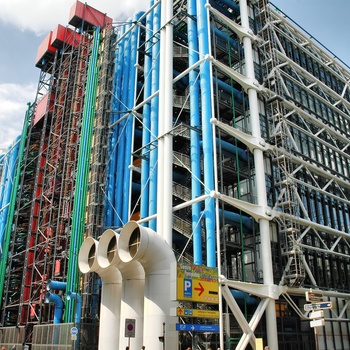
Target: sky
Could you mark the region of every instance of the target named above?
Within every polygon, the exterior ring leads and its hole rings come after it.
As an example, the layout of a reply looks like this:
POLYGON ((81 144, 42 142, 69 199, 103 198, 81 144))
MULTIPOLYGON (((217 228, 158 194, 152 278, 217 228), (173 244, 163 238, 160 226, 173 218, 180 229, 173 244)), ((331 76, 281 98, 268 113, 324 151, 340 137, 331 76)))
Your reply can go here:
MULTIPOLYGON (((34 102, 40 70, 35 67, 35 60, 38 47, 47 34, 59 24, 68 25, 70 9, 76 0, 36 0, 35 2, 26 0, 0 0, 0 150, 9 147, 22 130, 24 118, 28 102, 34 102)), ((271 0, 271 2, 285 13, 305 30, 330 50, 335 55, 350 66, 350 27, 349 22, 350 0, 271 0)), ((149 0, 81 0, 111 17, 116 21, 125 20, 138 11, 148 9, 149 0)))

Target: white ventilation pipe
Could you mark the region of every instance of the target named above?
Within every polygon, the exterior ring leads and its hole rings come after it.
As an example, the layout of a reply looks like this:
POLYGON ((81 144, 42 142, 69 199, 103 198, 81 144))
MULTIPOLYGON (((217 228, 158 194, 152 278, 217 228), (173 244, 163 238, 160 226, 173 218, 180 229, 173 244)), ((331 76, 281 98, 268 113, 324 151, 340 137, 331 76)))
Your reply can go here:
POLYGON ((176 299, 176 260, 171 248, 161 235, 157 234, 151 229, 144 227, 133 221, 129 221, 123 228, 120 234, 118 245, 118 253, 121 260, 125 263, 130 263, 136 261, 140 262, 144 269, 145 273, 144 312, 143 332, 144 338, 144 344, 146 349, 159 350, 165 349, 170 350, 176 350, 178 347, 178 338, 176 328, 177 317, 175 317, 177 304, 176 299), (164 336, 164 345, 158 338, 164 336))
POLYGON ((80 248, 78 259, 79 268, 82 273, 96 272, 101 277, 102 283, 101 294, 100 317, 99 340, 98 349, 111 350, 119 349, 119 337, 120 321, 121 293, 122 295, 122 277, 120 271, 114 267, 104 268, 99 265, 96 254, 98 246, 98 242, 91 237, 87 237, 80 248))
MULTIPOLYGON (((122 278, 121 316, 120 317, 120 349, 125 349, 128 344, 131 349, 141 349, 143 342, 143 325, 144 293, 145 273, 143 268, 138 261, 132 261, 128 263, 122 262, 117 251, 119 236, 114 230, 108 229, 101 236, 97 250, 97 257, 99 265, 103 268, 116 267, 121 272, 122 278), (134 328, 130 333, 136 335, 130 339, 130 345, 129 343, 129 339, 125 337, 126 319, 134 320, 135 323, 134 328)), ((105 322, 101 318, 101 322, 105 322)))

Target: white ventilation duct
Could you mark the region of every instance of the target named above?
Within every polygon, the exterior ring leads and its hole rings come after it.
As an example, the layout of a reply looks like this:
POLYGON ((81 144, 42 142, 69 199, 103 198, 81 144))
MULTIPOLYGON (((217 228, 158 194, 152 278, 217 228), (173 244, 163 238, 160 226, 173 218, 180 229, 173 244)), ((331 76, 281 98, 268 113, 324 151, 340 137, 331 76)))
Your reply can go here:
POLYGON ((176 328, 177 317, 175 317, 177 304, 176 299, 176 260, 171 248, 165 240, 159 235, 149 228, 143 227, 134 221, 130 221, 125 225, 120 234, 118 245, 118 253, 121 260, 125 263, 130 263, 137 260, 143 267, 145 272, 144 313, 143 332, 145 349, 160 350, 164 348, 168 350, 176 350, 178 347, 178 338, 176 328), (160 336, 164 336, 165 345, 158 340, 160 336))
MULTIPOLYGON (((125 349, 128 344, 129 346, 129 339, 125 337, 125 333, 126 319, 131 319, 135 321, 134 331, 135 337, 130 338, 130 347, 133 349, 141 349, 143 342, 143 329, 144 295, 145 273, 143 268, 138 261, 132 261, 128 263, 125 263, 121 261, 117 251, 119 237, 119 234, 109 228, 101 236, 97 250, 97 259, 100 266, 104 268, 117 267, 122 276, 122 294, 121 301, 120 332, 120 349, 125 349)), ((117 332, 117 328, 113 331, 117 332)))
POLYGON ((119 349, 119 337, 120 321, 121 293, 122 295, 122 277, 120 271, 114 267, 104 268, 99 265, 96 254, 98 246, 98 242, 91 237, 87 237, 83 243, 80 249, 78 258, 79 268, 82 273, 96 272, 101 277, 102 283, 101 295, 100 318, 99 341, 98 349, 111 350, 119 349))

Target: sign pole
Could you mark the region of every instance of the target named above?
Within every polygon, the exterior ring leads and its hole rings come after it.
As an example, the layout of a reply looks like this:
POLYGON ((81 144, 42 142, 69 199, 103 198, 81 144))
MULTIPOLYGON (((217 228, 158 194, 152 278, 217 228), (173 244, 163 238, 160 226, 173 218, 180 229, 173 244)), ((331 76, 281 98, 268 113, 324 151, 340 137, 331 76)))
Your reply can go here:
POLYGON ((317 327, 314 327, 315 342, 315 344, 316 350, 319 350, 318 338, 317 331, 317 327))

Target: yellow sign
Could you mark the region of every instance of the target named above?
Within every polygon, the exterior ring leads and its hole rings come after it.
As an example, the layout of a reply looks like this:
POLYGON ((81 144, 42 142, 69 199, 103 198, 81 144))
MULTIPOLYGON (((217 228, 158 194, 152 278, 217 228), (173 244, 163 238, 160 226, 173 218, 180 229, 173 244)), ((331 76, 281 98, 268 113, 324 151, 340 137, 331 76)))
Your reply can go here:
POLYGON ((192 309, 179 308, 177 308, 177 316, 183 317, 187 317, 206 318, 219 318, 220 314, 219 311, 213 310, 192 309))
POLYGON ((258 350, 263 350, 263 339, 261 338, 256 338, 255 343, 255 349, 258 350))
POLYGON ((179 263, 177 267, 177 299, 180 300, 188 300, 186 301, 205 303, 218 304, 219 300, 218 289, 219 291, 218 278, 218 273, 217 268, 212 268, 201 265, 194 265, 179 263))

